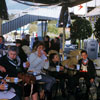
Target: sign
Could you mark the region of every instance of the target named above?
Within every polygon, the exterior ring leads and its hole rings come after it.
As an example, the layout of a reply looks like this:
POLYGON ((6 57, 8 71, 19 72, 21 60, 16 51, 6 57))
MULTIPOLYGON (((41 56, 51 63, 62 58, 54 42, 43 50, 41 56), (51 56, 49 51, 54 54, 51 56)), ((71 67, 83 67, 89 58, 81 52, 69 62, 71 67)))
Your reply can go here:
POLYGON ((79 15, 85 15, 87 12, 87 7, 85 2, 84 4, 80 4, 80 5, 74 7, 74 14, 79 15))

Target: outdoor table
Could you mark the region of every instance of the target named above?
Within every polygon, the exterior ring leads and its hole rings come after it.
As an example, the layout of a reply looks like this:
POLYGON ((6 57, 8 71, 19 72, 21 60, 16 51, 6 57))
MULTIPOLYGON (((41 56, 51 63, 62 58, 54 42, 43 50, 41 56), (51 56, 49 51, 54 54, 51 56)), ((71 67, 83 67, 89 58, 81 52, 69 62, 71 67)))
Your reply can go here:
POLYGON ((67 73, 63 71, 58 71, 60 72, 54 71, 48 71, 50 70, 47 71, 48 75, 49 75, 58 79, 60 79, 64 78, 65 79, 67 75, 67 73))
POLYGON ((76 75, 76 73, 80 70, 78 70, 74 68, 64 68, 67 70, 67 74, 68 76, 72 76, 76 75))

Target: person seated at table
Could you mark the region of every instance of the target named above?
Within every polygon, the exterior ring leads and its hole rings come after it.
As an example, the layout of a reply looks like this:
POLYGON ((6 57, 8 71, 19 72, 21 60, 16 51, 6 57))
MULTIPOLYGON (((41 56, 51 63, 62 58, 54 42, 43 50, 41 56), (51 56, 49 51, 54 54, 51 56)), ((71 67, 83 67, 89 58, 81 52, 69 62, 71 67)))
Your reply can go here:
MULTIPOLYGON (((22 72, 23 72, 23 67, 22 69, 20 58, 17 56, 18 52, 18 48, 15 46, 10 46, 8 50, 8 54, 0 58, 0 68, 1 74, 0 72, 1 76, 5 77, 7 75, 10 77, 18 77, 18 74, 22 72)), ((22 88, 19 84, 9 84, 9 86, 14 88, 16 93, 16 95, 18 95, 20 99, 21 100, 22 96, 22 91, 23 93, 22 88)), ((35 93, 38 93, 36 92, 33 94, 32 95, 34 98, 35 93)), ((36 98, 35 100, 37 100, 36 98)))
POLYGON ((8 87, 7 86, 8 84, 4 80, 0 81, 0 100, 2 99, 9 99, 9 100, 20 100, 19 97, 13 92, 11 90, 7 91, 7 89, 8 87), (1 83, 1 82, 3 82, 1 83), (7 91, 7 92, 6 92, 7 91))
POLYGON ((51 76, 55 77, 56 79, 60 79, 60 87, 62 92, 62 96, 65 97, 65 91, 64 91, 65 89, 64 89, 64 81, 66 77, 66 74, 65 73, 59 73, 57 72, 57 73, 55 72, 56 71, 56 67, 58 65, 60 66, 60 70, 59 71, 64 71, 64 67, 62 65, 60 61, 59 55, 57 53, 53 53, 49 57, 50 66, 48 70, 52 72, 49 73, 51 76), (54 72, 54 73, 53 73, 54 72))
POLYGON ((52 70, 50 71, 55 70, 56 70, 56 66, 59 65, 60 67, 60 71, 63 71, 64 69, 64 68, 61 63, 60 60, 60 58, 58 54, 56 53, 52 53, 51 55, 50 53, 49 59, 50 65, 49 70, 52 70))
POLYGON ((88 100, 88 95, 89 89, 91 85, 92 82, 93 84, 96 74, 96 72, 95 67, 92 60, 91 61, 88 57, 87 51, 83 50, 81 52, 82 59, 79 60, 78 63, 80 65, 80 69, 76 76, 77 82, 78 82, 80 77, 84 77, 86 83, 87 89, 86 96, 86 100, 88 100))
POLYGON ((28 71, 32 71, 35 72, 41 76, 39 80, 39 81, 47 83, 45 85, 44 91, 45 89, 45 93, 48 95, 48 99, 51 100, 51 96, 50 95, 53 84, 57 81, 54 80, 56 79, 52 77, 48 75, 47 75, 41 71, 44 69, 48 69, 49 67, 49 61, 47 59, 46 54, 44 50, 44 43, 43 42, 39 42, 36 47, 36 51, 30 54, 29 59, 30 66, 28 70, 28 71))

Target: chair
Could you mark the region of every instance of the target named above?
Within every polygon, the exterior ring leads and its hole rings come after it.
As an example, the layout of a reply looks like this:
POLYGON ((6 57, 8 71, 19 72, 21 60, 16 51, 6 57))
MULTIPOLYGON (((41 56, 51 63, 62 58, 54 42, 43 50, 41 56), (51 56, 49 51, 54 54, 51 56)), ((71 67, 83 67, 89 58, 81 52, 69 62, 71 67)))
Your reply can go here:
POLYGON ((0 99, 1 100, 9 100, 7 99, 0 99))
POLYGON ((81 57, 81 50, 72 50, 72 52, 71 50, 69 54, 67 54, 68 59, 69 58, 73 58, 73 57, 77 59, 78 61, 81 57))
POLYGON ((37 81, 39 93, 39 99, 41 100, 42 99, 46 100, 47 96, 46 98, 44 91, 44 86, 46 83, 45 82, 41 82, 37 81), (40 97, 44 96, 44 98, 42 98, 40 97))
POLYGON ((72 50, 72 52, 71 50, 69 54, 73 56, 75 56, 80 55, 81 51, 82 50, 72 50))
POLYGON ((73 50, 72 52, 71 50, 69 56, 70 54, 70 58, 66 60, 62 61, 62 65, 65 66, 67 65, 69 67, 73 67, 74 64, 75 66, 78 62, 78 61, 81 57, 80 52, 82 51, 80 50, 73 50))
POLYGON ((67 74, 70 76, 74 76, 76 74, 76 70, 73 69, 75 69, 75 65, 76 65, 78 61, 74 58, 72 58, 62 61, 62 65, 66 67, 67 68, 66 71, 67 69, 67 74))
POLYGON ((96 65, 96 66, 100 67, 100 59, 96 59, 93 61, 96 65))
POLYGON ((27 55, 30 55, 31 53, 31 51, 29 47, 25 45, 23 46, 22 47, 22 48, 27 55))
POLYGON ((77 62, 76 58, 73 57, 73 58, 68 59, 61 62, 63 66, 70 68, 71 68, 75 67, 72 65, 76 65, 78 61, 77 62))

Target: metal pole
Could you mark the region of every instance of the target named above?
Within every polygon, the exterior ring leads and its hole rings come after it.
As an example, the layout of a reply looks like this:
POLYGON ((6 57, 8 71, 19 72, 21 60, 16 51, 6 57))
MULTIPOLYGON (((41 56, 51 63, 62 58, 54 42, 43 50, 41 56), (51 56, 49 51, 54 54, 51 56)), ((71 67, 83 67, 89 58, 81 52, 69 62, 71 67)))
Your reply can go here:
POLYGON ((96 0, 95 1, 95 8, 96 6, 96 0))
POLYGON ((2 36, 2 19, 0 17, 0 36, 2 36))
POLYGON ((62 49, 63 50, 62 57, 62 62, 64 59, 64 52, 65 40, 65 27, 63 27, 63 36, 62 49))
POLYGON ((43 26, 43 21, 41 21, 42 25, 41 24, 42 32, 42 37, 44 37, 43 26))
POLYGON ((44 36, 46 36, 47 32, 47 21, 45 21, 45 25, 44 36))

